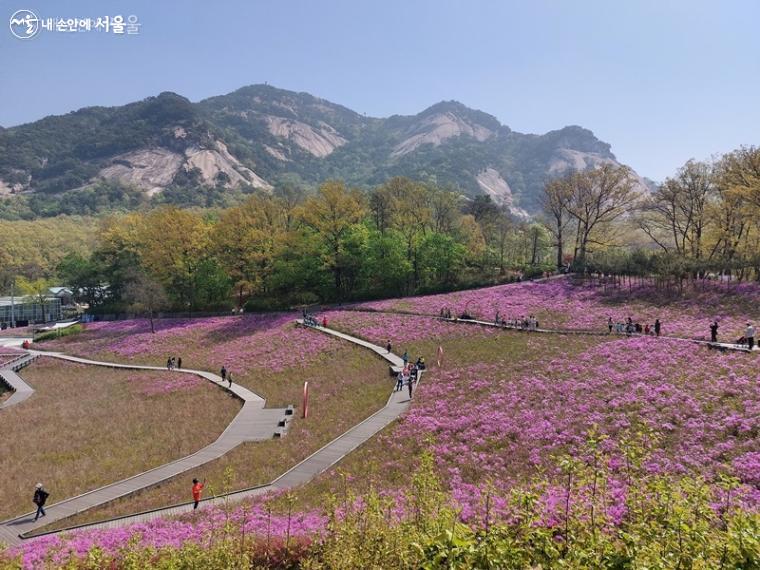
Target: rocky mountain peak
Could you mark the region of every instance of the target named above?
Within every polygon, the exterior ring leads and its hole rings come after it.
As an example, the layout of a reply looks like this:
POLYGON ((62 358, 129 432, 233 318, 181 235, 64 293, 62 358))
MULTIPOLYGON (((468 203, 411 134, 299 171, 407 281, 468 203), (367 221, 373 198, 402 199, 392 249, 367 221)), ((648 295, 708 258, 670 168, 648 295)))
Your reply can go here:
POLYGON ((120 107, 89 107, 61 116, 49 116, 37 122, 0 130, 0 200, 11 200, 15 195, 37 193, 49 196, 75 192, 102 180, 153 195, 171 187, 185 197, 201 187, 270 189, 280 183, 295 183, 312 188, 329 178, 343 178, 349 185, 366 186, 380 184, 397 175, 453 187, 468 195, 487 194, 519 215, 533 214, 540 208, 540 192, 547 179, 571 169, 584 169, 615 161, 610 145, 597 139, 591 131, 575 124, 540 135, 518 133, 501 124, 494 116, 452 100, 438 102, 415 115, 370 118, 311 94, 284 90, 266 84, 245 86, 233 92, 194 103, 177 93, 167 92, 120 107))

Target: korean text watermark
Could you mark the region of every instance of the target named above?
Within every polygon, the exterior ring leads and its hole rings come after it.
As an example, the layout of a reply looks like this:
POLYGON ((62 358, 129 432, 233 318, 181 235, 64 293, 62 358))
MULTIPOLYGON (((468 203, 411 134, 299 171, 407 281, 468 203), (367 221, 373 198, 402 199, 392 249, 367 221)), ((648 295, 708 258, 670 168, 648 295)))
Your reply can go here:
POLYGON ((94 32, 118 36, 139 35, 141 24, 136 15, 123 16, 123 15, 87 17, 69 17, 65 18, 55 17, 39 17, 33 10, 19 9, 12 14, 9 21, 10 31, 14 37, 24 40, 31 39, 42 33, 71 33, 94 32))

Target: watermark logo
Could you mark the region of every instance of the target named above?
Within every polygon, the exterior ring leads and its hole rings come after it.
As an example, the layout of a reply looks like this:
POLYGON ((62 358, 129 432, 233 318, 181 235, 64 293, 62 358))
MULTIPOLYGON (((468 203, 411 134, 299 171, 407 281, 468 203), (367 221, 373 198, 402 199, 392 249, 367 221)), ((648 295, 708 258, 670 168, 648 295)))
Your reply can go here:
POLYGON ((36 36, 40 29, 40 23, 39 19, 35 13, 29 10, 22 9, 13 13, 10 19, 10 29, 12 34, 19 39, 30 39, 36 36))
POLYGON ((93 32, 116 36, 130 36, 140 34, 141 23, 136 15, 130 15, 125 18, 123 15, 87 17, 48 17, 44 15, 40 18, 33 11, 24 9, 15 11, 10 18, 10 31, 18 39, 31 39, 41 32, 49 32, 69 34, 84 32, 93 32))

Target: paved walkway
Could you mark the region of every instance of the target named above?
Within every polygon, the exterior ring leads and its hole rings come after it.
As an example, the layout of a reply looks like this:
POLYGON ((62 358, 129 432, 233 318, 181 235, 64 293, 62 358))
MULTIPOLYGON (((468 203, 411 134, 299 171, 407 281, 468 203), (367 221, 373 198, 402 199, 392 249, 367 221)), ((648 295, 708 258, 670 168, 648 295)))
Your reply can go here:
MULTIPOLYGON (((398 392, 392 392, 385 406, 296 465, 278 477, 269 484, 203 500, 201 505, 221 505, 228 502, 258 496, 270 491, 288 489, 305 483, 327 470, 395 420, 408 409, 411 401, 406 388, 398 392)), ((192 503, 184 503, 96 523, 81 525, 76 528, 93 529, 112 528, 187 513, 193 510, 192 503)), ((394 366, 403 366, 402 358, 377 345, 337 331, 319 326, 313 326, 308 328, 334 336, 371 350, 394 366)), ((389 380, 389 384, 395 386, 395 380, 389 380)), ((14 544, 21 542, 15 537, 14 544)), ((304 323, 299 319, 299 325, 304 323)))
MULTIPOLYGON (((10 544, 18 544, 18 535, 31 532, 40 527, 155 485, 222 456, 242 443, 272 439, 280 421, 285 418, 285 409, 264 409, 265 399, 244 387, 234 383, 231 388, 218 375, 209 372, 187 369, 174 371, 200 376, 230 392, 243 401, 241 409, 217 440, 193 454, 120 481, 50 505, 46 508, 47 516, 35 522, 33 518, 33 512, 0 523, 0 540, 10 544)), ((42 356, 91 365, 122 369, 167 371, 165 367, 144 366, 96 361, 50 352, 30 351, 30 358, 42 356)))

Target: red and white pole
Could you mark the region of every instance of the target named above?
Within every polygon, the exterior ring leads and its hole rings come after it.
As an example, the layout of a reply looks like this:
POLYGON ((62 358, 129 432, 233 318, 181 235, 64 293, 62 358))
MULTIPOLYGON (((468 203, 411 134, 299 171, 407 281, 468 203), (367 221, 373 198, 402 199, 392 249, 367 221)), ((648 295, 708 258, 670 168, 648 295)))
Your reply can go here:
POLYGON ((308 398, 309 394, 308 385, 308 381, 305 381, 304 385, 303 394, 303 407, 302 418, 308 418, 308 398))

